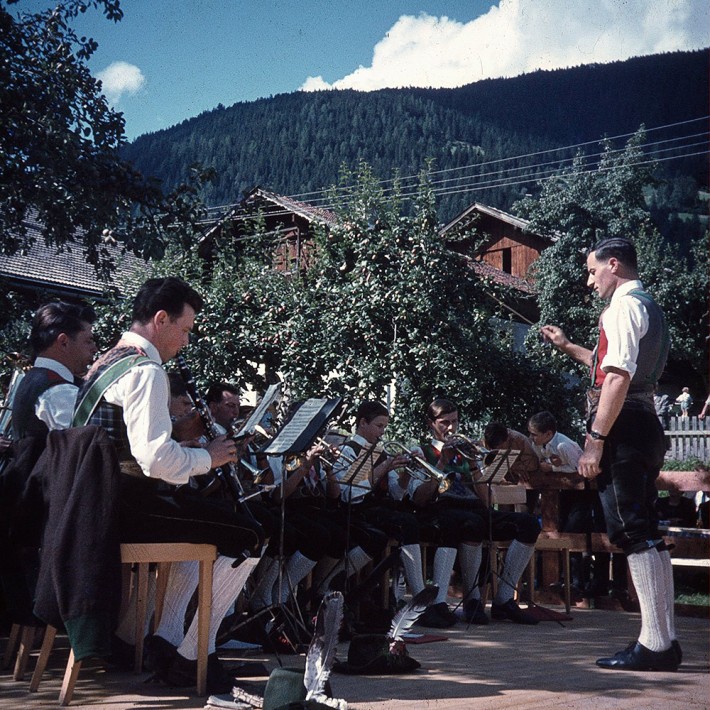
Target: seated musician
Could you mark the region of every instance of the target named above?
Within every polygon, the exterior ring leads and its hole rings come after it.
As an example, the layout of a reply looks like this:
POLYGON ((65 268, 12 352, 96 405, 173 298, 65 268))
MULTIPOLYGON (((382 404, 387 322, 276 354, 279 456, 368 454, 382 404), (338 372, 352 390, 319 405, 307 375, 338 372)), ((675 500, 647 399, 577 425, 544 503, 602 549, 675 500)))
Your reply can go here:
MULTIPOLYGON (((335 462, 334 473, 340 485, 342 505, 342 514, 347 522, 356 525, 363 523, 381 530, 399 542, 401 559, 407 584, 413 595, 423 590, 424 584, 418 522, 413 513, 401 509, 386 498, 388 473, 405 464, 407 456, 388 457, 374 447, 382 438, 389 419, 388 409, 378 401, 362 401, 355 414, 355 431, 340 449, 340 456, 335 462), (365 473, 361 481, 358 473, 365 473), (356 470, 361 462, 360 471, 356 470)), ((361 569, 372 559, 359 546, 348 553, 347 566, 352 572, 361 569)))
MULTIPOLYGON (((225 677, 214 654, 216 633, 222 619, 242 589, 257 560, 256 556, 239 563, 245 554, 259 555, 264 539, 264 529, 235 502, 195 496, 173 496, 174 487, 236 460, 237 448, 233 440, 217 436, 203 448, 184 447, 172 438, 172 423, 169 411, 169 381, 162 364, 175 356, 188 342, 196 313, 202 309, 203 298, 181 279, 169 277, 145 281, 134 300, 131 326, 116 346, 96 360, 78 397, 79 414, 83 395, 92 390, 99 376, 115 362, 126 362, 126 369, 107 386, 93 411, 84 415, 91 424, 103 425, 116 445, 121 464, 120 535, 123 542, 183 542, 216 544, 220 554, 215 562, 209 640, 208 691, 223 692, 231 687, 232 679, 225 677)), ((197 617, 184 633, 185 612, 197 585, 197 563, 172 564, 162 618, 155 635, 146 644, 160 678, 172 685, 186 685, 195 683, 197 650, 197 617)), ((82 423, 75 413, 75 423, 82 423)))
MULTIPOLYGON (((508 619, 516 623, 532 625, 539 621, 533 616, 520 608, 514 599, 515 589, 534 552, 534 546, 540 531, 540 525, 535 517, 527 513, 505 512, 488 507, 484 502, 488 496, 485 487, 460 485, 480 476, 480 471, 453 446, 446 446, 447 439, 457 432, 459 422, 457 405, 450 400, 438 399, 432 402, 427 411, 427 419, 433 439, 422 447, 427 460, 441 470, 454 476, 454 485, 439 498, 442 505, 463 508, 476 514, 483 525, 478 530, 489 531, 495 541, 512 541, 506 555, 496 594, 491 607, 491 618, 498 620, 508 619)), ((482 557, 481 545, 473 541, 458 546, 459 557, 465 591, 464 604, 466 618, 475 623, 485 623, 482 618, 479 571, 482 557)))

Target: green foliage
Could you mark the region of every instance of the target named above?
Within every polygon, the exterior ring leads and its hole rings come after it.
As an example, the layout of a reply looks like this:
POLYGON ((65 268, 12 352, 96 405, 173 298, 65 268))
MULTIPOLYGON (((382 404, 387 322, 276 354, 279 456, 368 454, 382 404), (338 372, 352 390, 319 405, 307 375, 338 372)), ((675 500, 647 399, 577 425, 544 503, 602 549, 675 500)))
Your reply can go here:
MULTIPOLYGON (((644 165, 643 154, 644 132, 641 128, 627 143, 623 150, 618 150, 604 140, 598 165, 591 171, 585 168, 587 160, 580 154, 571 169, 544 184, 539 198, 526 198, 516 205, 516 212, 530 219, 531 231, 554 236, 555 243, 543 252, 533 265, 542 323, 553 323, 561 326, 572 341, 588 346, 595 342, 597 323, 603 304, 590 294, 586 286, 586 253, 602 237, 612 235, 626 236, 635 242, 639 256, 640 279, 665 311, 671 335, 671 358, 687 363, 699 375, 706 371, 707 345, 704 341, 707 321, 707 239, 694 239, 691 257, 681 257, 677 246, 665 242, 651 221, 644 197, 644 187, 654 183, 653 166, 644 165)), ((545 350, 535 337, 531 337, 528 344, 532 351, 558 371, 569 370, 571 361, 556 351, 545 350)), ((581 367, 577 367, 578 375, 586 374, 581 367)))
POLYGON ((14 15, 4 6, 0 3, 0 207, 0 252, 14 253, 31 245, 31 238, 23 221, 31 212, 43 226, 45 243, 61 248, 75 238, 78 229, 89 260, 102 276, 110 273, 114 265, 104 245, 105 230, 126 249, 146 258, 162 258, 167 245, 173 241, 174 226, 194 222, 197 191, 205 190, 204 175, 196 175, 192 165, 186 165, 181 172, 188 185, 176 185, 170 195, 164 196, 156 181, 147 180, 118 154, 125 141, 123 116, 109 107, 98 80, 93 78, 86 63, 98 47, 94 39, 77 36, 71 25, 73 18, 89 9, 101 9, 109 21, 119 21, 122 17, 119 0, 59 0, 52 9, 34 13, 20 11, 14 15))
POLYGON ((666 459, 663 464, 662 470, 667 471, 692 471, 704 469, 706 465, 700 459, 691 457, 687 459, 666 459))

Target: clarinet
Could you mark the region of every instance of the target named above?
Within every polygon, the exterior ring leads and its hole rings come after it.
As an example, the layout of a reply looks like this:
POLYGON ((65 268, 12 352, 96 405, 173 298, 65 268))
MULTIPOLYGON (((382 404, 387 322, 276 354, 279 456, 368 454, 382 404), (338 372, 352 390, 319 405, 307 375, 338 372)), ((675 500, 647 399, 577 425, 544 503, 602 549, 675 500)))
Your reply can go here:
MULTIPOLYGON (((178 353, 176 360, 180 374, 184 382, 187 393, 202 421, 209 439, 213 440, 220 435, 217 429, 217 425, 207 404, 197 391, 194 379, 184 357, 178 353)), ((236 466, 232 462, 223 466, 213 469, 216 476, 236 503, 242 506, 249 516, 256 522, 255 518, 245 501, 248 497, 239 478, 236 466)))

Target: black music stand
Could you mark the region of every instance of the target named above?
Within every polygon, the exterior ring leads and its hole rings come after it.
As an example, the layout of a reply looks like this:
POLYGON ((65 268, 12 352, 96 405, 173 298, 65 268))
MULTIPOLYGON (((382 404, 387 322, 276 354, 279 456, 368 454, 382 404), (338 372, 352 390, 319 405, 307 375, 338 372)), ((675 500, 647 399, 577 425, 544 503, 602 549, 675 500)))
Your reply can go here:
MULTIPOLYGON (((491 581, 494 574, 492 560, 493 538, 493 525, 492 520, 493 504, 493 485, 501 485, 520 454, 519 450, 510 449, 490 450, 483 457, 484 466, 481 470, 481 476, 474 482, 477 484, 484 483, 487 489, 487 497, 486 504, 488 511, 488 558, 485 573, 481 576, 479 567, 478 578, 471 587, 483 586, 491 581)), ((463 599, 467 598, 472 589, 464 591, 463 599)), ((500 578, 497 572, 494 573, 500 578)))
MULTIPOLYGON (((274 437, 260 452, 268 456, 284 456, 302 454, 320 434, 342 405, 342 397, 329 399, 309 399, 294 407, 281 429, 274 437)), ((278 593, 279 601, 270 608, 279 608, 285 621, 290 621, 293 630, 297 632, 299 628, 310 633, 296 604, 297 614, 290 613, 281 603, 283 583, 288 584, 295 596, 295 592, 289 579, 283 580, 285 539, 285 499, 284 490, 286 478, 282 470, 281 481, 280 530, 278 562, 279 566, 278 585, 278 593)), ((287 631, 283 627, 281 630, 295 651, 297 646, 288 637, 287 631)))

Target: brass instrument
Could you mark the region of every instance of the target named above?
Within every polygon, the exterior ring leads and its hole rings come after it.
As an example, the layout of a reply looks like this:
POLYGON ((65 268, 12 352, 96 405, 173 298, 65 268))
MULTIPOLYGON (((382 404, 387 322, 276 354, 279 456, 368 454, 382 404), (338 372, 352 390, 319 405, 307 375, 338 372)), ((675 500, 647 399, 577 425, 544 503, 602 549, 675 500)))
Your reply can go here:
POLYGON ((479 442, 459 433, 455 433, 448 436, 443 444, 447 448, 452 448, 466 460, 478 462, 484 460, 485 456, 491 452, 480 445, 479 442))
POLYGON ((444 493, 451 487, 451 482, 446 473, 445 473, 429 463, 423 457, 416 454, 402 443, 395 441, 389 441, 384 443, 383 448, 384 453, 390 456, 406 455, 413 466, 404 466, 405 470, 414 478, 421 481, 434 480, 438 482, 438 493, 444 493))

